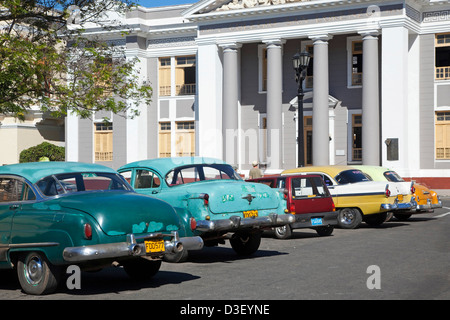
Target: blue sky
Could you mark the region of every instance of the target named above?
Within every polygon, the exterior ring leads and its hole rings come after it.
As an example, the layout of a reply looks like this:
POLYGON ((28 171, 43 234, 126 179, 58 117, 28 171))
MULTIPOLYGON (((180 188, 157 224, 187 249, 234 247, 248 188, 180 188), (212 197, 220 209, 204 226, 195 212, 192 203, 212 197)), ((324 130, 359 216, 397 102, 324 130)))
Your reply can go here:
POLYGON ((145 7, 151 7, 168 6, 173 5, 188 4, 192 4, 197 2, 200 0, 135 0, 137 3, 145 7))

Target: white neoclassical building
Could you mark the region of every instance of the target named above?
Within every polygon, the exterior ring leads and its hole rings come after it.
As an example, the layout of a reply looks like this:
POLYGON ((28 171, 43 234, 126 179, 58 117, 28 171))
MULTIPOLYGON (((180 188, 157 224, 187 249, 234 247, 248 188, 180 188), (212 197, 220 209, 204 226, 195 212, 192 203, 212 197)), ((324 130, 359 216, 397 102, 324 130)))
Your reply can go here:
POLYGON ((141 116, 132 120, 112 114, 110 124, 101 123, 105 114, 96 114, 93 120, 82 120, 70 115, 66 121, 67 160, 98 162, 117 168, 125 163, 146 158, 192 155, 222 158, 247 173, 253 160, 259 161, 266 172, 273 173, 298 166, 298 148, 303 148, 305 165, 352 164, 370 164, 390 167, 403 176, 422 181, 435 188, 450 187, 450 1, 424 0, 202 0, 194 4, 156 8, 139 7, 122 19, 133 31, 125 37, 114 33, 103 34, 104 38, 126 47, 127 56, 139 58, 141 78, 151 81, 154 91, 152 104, 141 106, 141 116), (312 55, 304 83, 303 116, 298 116, 297 85, 291 57, 306 50, 312 55), (303 140, 297 143, 298 121, 302 121, 303 140))

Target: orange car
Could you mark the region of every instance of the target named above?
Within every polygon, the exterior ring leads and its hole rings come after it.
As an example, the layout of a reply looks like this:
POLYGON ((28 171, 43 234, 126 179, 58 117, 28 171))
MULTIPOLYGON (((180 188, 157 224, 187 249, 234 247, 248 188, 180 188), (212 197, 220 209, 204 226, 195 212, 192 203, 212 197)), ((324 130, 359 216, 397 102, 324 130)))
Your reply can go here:
MULTIPOLYGON (((413 197, 414 197, 417 204, 416 208, 406 211, 398 211, 393 214, 398 220, 406 220, 413 214, 417 213, 432 212, 436 208, 442 208, 442 203, 439 197, 435 191, 431 190, 425 186, 415 182, 412 186, 413 197)), ((364 166, 353 166, 362 171, 374 181, 387 181, 396 182, 405 181, 396 172, 385 167, 371 166, 362 165, 364 166)))

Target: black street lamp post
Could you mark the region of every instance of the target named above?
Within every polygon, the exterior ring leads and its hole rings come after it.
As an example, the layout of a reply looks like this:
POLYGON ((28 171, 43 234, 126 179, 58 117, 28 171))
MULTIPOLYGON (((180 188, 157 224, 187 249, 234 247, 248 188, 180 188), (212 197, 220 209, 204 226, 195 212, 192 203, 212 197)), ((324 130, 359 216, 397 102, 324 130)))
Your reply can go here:
POLYGON ((297 113, 298 129, 297 139, 298 153, 298 167, 304 167, 305 163, 304 158, 304 139, 303 116, 303 99, 304 95, 303 88, 303 82, 305 78, 306 74, 306 70, 309 64, 310 58, 310 54, 305 51, 304 52, 298 53, 298 52, 294 55, 292 60, 294 69, 296 73, 296 81, 298 84, 298 91, 297 95, 298 101, 298 109, 297 113))

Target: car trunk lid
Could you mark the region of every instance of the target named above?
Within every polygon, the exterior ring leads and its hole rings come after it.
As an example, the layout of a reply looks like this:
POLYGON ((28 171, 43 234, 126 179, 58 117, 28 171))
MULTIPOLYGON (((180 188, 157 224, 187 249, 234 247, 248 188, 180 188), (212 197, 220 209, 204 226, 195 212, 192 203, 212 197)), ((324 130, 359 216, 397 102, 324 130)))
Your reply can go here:
POLYGON ((223 181, 219 182, 210 182, 210 187, 208 193, 209 197, 208 204, 211 212, 215 214, 234 213, 241 213, 245 211, 271 209, 277 209, 279 205, 279 200, 278 196, 274 190, 267 186, 262 184, 237 181, 223 181))
POLYGON ((179 230, 180 222, 173 208, 166 202, 132 192, 118 192, 92 193, 86 192, 68 196, 59 204, 63 207, 73 209, 85 212, 95 218, 103 231, 110 236, 134 233, 134 234, 160 232, 169 234, 172 231, 179 230))

